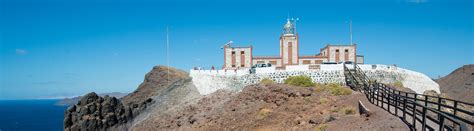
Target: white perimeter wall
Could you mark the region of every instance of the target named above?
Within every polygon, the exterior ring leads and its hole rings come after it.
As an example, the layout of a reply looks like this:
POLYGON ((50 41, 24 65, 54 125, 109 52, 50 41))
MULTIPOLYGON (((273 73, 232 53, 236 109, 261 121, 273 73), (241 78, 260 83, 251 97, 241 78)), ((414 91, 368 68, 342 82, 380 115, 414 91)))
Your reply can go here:
MULTIPOLYGON (((273 68, 257 69, 257 74, 249 74, 248 69, 236 70, 190 70, 190 75, 193 79, 193 82, 198 89, 201 95, 205 95, 209 94, 220 89, 225 89, 238 91, 248 85, 257 83, 264 78, 268 78, 278 83, 283 83, 285 79, 291 76, 306 75, 312 78, 313 82, 320 83, 336 83, 345 84, 345 78, 343 72, 343 67, 342 63, 337 65, 319 65, 321 66, 320 70, 309 70, 307 65, 287 66, 285 70, 276 70, 273 68)), ((359 65, 366 73, 368 77, 369 77, 383 83, 392 83, 397 81, 401 81, 405 87, 409 88, 420 94, 427 90, 433 90, 439 93, 439 85, 427 76, 421 73, 397 67, 384 65, 378 65, 374 66, 370 65, 359 65)))

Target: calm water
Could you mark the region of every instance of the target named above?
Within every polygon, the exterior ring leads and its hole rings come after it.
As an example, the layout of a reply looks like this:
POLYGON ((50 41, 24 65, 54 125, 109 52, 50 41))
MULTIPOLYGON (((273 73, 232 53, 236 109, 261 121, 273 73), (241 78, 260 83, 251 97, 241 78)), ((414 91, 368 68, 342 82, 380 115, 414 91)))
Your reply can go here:
POLYGON ((26 130, 31 131, 35 130, 42 131, 59 131, 63 129, 63 124, 64 110, 68 107, 62 106, 57 106, 53 104, 60 100, 0 100, 0 131, 21 131, 26 130))

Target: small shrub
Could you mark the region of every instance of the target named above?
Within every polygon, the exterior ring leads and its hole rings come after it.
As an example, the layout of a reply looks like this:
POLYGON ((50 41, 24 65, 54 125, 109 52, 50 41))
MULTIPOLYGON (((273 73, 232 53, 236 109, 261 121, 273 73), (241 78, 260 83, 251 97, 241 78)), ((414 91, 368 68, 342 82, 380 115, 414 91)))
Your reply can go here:
POLYGON ((348 88, 344 87, 338 87, 340 88, 336 88, 332 89, 331 94, 338 96, 343 95, 350 95, 352 92, 352 90, 348 88))
POLYGON ((326 91, 330 92, 333 95, 339 96, 342 95, 349 95, 353 92, 352 91, 351 89, 340 85, 341 84, 334 83, 330 83, 328 84, 324 84, 326 85, 320 84, 315 84, 315 92, 320 93, 318 92, 326 91))
POLYGON ((332 108, 331 107, 330 112, 335 113, 333 112, 338 112, 339 110, 339 108, 332 108))
POLYGON ((350 106, 349 106, 342 108, 343 115, 344 114, 346 115, 355 114, 356 111, 354 107, 350 106))
POLYGON ((306 103, 311 103, 311 98, 307 97, 304 97, 305 104, 306 103))
POLYGON ((314 91, 317 93, 321 93, 319 92, 325 91, 325 85, 324 84, 316 83, 315 82, 314 88, 315 86, 314 91))
POLYGON ((333 83, 329 83, 331 84, 326 85, 327 90, 333 95, 339 96, 342 95, 350 95, 352 92, 352 90, 343 86, 339 85, 341 84, 333 83))
POLYGON ((274 82, 274 81, 268 78, 265 78, 261 80, 260 83, 266 85, 273 84, 274 82))
POLYGON ((323 118, 323 123, 331 122, 332 121, 337 119, 332 115, 330 114, 326 115, 324 115, 323 118))
POLYGON ((404 86, 402 82, 401 81, 397 81, 392 84, 392 85, 397 88, 404 88, 404 86))
POLYGON ((266 108, 262 108, 257 115, 258 120, 259 119, 263 119, 267 117, 272 111, 271 109, 266 108))
POLYGON ((329 102, 330 100, 327 98, 320 98, 319 101, 320 104, 325 104, 329 102))
POLYGON ((327 130, 328 126, 327 124, 320 124, 316 127, 316 131, 323 131, 327 130))
POLYGON ((315 85, 315 83, 313 83, 311 78, 307 76, 292 76, 288 78, 287 78, 284 83, 289 85, 305 87, 310 87, 315 85))

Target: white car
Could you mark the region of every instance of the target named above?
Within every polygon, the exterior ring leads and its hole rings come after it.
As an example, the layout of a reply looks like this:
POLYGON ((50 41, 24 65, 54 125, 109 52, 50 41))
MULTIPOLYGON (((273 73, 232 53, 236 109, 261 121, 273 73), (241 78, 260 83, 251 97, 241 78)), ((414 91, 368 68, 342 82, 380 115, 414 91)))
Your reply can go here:
POLYGON ((272 67, 272 64, 268 63, 264 64, 266 63, 258 63, 260 64, 256 64, 251 67, 251 69, 249 69, 250 74, 252 74, 256 73, 256 68, 259 68, 272 67))

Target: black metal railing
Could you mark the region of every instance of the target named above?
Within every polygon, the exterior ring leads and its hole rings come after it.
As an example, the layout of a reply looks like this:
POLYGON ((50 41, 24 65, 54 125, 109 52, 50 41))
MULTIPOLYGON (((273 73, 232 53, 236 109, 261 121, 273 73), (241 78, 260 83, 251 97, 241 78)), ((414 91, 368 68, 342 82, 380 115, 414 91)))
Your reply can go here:
POLYGON ((363 71, 356 65, 353 69, 349 69, 344 64, 344 73, 346 76, 346 81, 347 85, 354 89, 358 89, 363 92, 364 92, 370 102, 401 118, 410 128, 412 130, 458 130, 464 131, 473 130, 474 120, 474 104, 441 97, 406 92, 397 90, 381 83, 370 81, 363 71))

